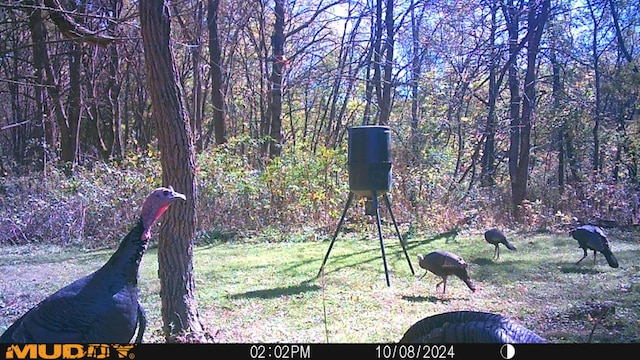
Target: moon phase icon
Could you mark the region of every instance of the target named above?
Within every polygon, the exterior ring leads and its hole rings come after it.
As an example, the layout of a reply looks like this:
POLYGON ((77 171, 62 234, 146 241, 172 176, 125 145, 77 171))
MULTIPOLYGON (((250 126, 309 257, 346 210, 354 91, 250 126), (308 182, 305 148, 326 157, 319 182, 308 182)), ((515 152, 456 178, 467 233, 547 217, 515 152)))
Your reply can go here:
POLYGON ((515 348, 513 345, 509 344, 505 344, 500 348, 500 353, 503 359, 509 360, 512 359, 515 355, 515 348))

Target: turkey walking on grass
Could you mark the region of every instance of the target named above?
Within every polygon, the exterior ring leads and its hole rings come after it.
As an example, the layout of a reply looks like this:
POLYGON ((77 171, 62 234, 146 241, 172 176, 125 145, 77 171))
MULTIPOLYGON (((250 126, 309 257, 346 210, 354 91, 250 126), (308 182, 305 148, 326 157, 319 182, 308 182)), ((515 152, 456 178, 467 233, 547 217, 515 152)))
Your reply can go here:
POLYGON ((610 267, 614 268, 618 268, 619 266, 618 262, 611 250, 606 234, 602 228, 592 225, 583 225, 570 232, 573 238, 577 240, 579 244, 579 247, 583 249, 584 255, 575 265, 579 264, 588 254, 588 250, 593 250, 594 260, 594 266, 596 262, 596 253, 601 252, 605 257, 610 267))
POLYGON ((548 341, 521 325, 501 315, 492 313, 472 311, 453 311, 427 317, 413 324, 405 333, 399 343, 528 343, 544 343, 548 341))
POLYGON ((436 285, 436 292, 440 284, 443 284, 443 294, 446 293, 446 288, 447 278, 450 274, 456 276, 465 282, 471 291, 475 291, 476 290, 475 286, 467 272, 468 264, 458 255, 442 250, 438 250, 423 256, 419 254, 418 255, 419 266, 426 270, 424 275, 420 279, 426 275, 430 271, 437 276, 442 277, 443 281, 436 285))
POLYGON ((516 247, 514 246, 507 240, 505 235, 499 230, 494 228, 488 230, 484 233, 484 237, 487 242, 495 246, 494 255, 494 259, 498 260, 500 255, 499 244, 503 244, 508 250, 516 251, 516 247))
POLYGON ((135 342, 140 342, 146 327, 146 318, 144 310, 139 302, 137 284, 139 264, 148 244, 151 227, 176 199, 186 200, 185 195, 175 192, 172 187, 155 189, 145 200, 138 222, 121 242, 117 250, 100 269, 68 285, 46 298, 14 322, 0 337, 0 343, 129 343, 138 328, 135 342))

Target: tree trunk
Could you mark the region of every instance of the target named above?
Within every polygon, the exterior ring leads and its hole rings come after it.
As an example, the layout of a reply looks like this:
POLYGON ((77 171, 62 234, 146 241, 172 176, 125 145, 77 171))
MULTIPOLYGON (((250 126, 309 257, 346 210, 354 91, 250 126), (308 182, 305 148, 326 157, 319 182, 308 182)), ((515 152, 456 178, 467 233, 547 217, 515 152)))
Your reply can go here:
POLYGON ((565 145, 565 135, 567 127, 567 121, 564 119, 560 119, 560 114, 562 114, 563 102, 563 92, 561 80, 561 66, 557 58, 556 43, 552 43, 550 49, 549 56, 552 72, 552 91, 553 105, 552 110, 554 115, 553 117, 555 121, 560 123, 560 124, 557 134, 557 149, 558 153, 557 182, 559 188, 559 192, 562 194, 565 186, 566 172, 566 162, 567 164, 565 145))
POLYGON ((161 284, 160 294, 162 303, 162 314, 164 334, 168 342, 181 341, 195 342, 203 340, 203 327, 199 319, 195 294, 195 281, 193 267, 193 251, 196 223, 197 187, 195 173, 195 160, 193 139, 179 81, 170 46, 170 17, 168 9, 162 1, 142 0, 139 5, 142 36, 154 124, 158 133, 158 141, 163 172, 162 179, 164 186, 172 185, 176 190, 185 194, 188 201, 172 206, 163 218, 159 231, 158 261, 161 284))
MULTIPOLYGON (((512 196, 512 204, 515 218, 522 221, 521 205, 527 196, 527 188, 529 169, 531 132, 535 106, 536 94, 535 86, 537 78, 536 69, 536 64, 541 36, 548 16, 550 4, 549 0, 544 0, 539 3, 531 1, 529 3, 527 25, 528 29, 527 66, 524 83, 524 101, 520 98, 516 62, 514 61, 509 71, 509 84, 511 95, 511 109, 510 114, 511 118, 509 162, 509 171, 511 180, 512 196), (521 101, 522 103, 522 115, 518 116, 521 101)), ((518 23, 517 19, 519 11, 514 8, 510 0, 508 5, 503 8, 508 22, 511 57, 517 56, 517 43, 518 23)))
POLYGON ((81 86, 80 81, 82 54, 82 44, 78 42, 68 42, 69 50, 69 85, 68 108, 66 113, 68 114, 67 120, 68 128, 66 135, 61 141, 62 151, 62 159, 67 167, 71 164, 71 169, 67 170, 72 170, 77 161, 79 132, 81 119, 81 109, 83 106, 81 98, 81 86))
POLYGON ((111 156, 115 159, 120 160, 124 158, 125 151, 124 149, 122 127, 122 117, 120 93, 121 89, 121 84, 119 71, 120 67, 120 58, 117 45, 113 44, 109 49, 110 57, 109 68, 108 68, 110 79, 108 82, 108 102, 109 114, 112 120, 111 129, 106 129, 112 133, 113 143, 109 150, 111 156))
MULTIPOLYGON (((632 183, 638 183, 638 167, 637 163, 638 157, 636 150, 635 141, 629 138, 626 127, 626 122, 634 118, 634 114, 637 110, 637 101, 638 95, 637 90, 626 95, 624 99, 619 100, 620 103, 617 116, 618 125, 617 132, 622 136, 617 147, 614 174, 614 180, 618 180, 620 166, 623 162, 622 150, 627 154, 629 161, 627 165, 628 172, 632 183)), ((616 1, 609 0, 609 4, 615 31, 618 47, 625 59, 630 65, 633 73, 638 74, 640 71, 625 43, 620 26, 620 18, 617 9, 616 1)))
MULTIPOLYGON (((375 79, 372 79, 372 65, 373 67, 372 61, 374 50, 371 46, 367 51, 365 62, 366 66, 365 75, 365 103, 363 112, 363 116, 361 125, 367 125, 371 123, 372 114, 373 112, 372 108, 373 96, 375 85, 375 79)), ((370 42, 374 43, 373 39, 375 35, 375 28, 376 27, 372 26, 373 33, 370 42)))
POLYGON ((69 141, 71 135, 66 112, 60 94, 60 87, 49 57, 48 50, 46 45, 47 35, 40 8, 34 7, 29 14, 29 26, 33 43, 33 56, 43 68, 44 72, 44 81, 49 98, 51 99, 55 122, 60 131, 61 161, 65 166, 65 174, 71 175, 75 158, 75 145, 69 141))
MULTIPOLYGON (((481 163, 481 186, 490 186, 494 185, 495 181, 494 175, 495 171, 495 157, 496 105, 499 85, 497 81, 498 56, 497 51, 492 50, 489 66, 489 87, 488 110, 485 131, 485 140, 481 163)), ((489 43, 492 48, 495 48, 496 32, 497 27, 496 22, 496 18, 498 7, 495 1, 491 3, 491 26, 489 43)))
POLYGON ((195 25, 196 29, 192 41, 195 46, 192 50, 193 83, 192 92, 193 102, 192 107, 193 109, 192 130, 195 140, 195 151, 199 153, 203 150, 203 97, 204 99, 202 72, 202 41, 201 43, 203 16, 204 11, 202 2, 198 2, 194 5, 196 6, 195 25))
POLYGON ((527 196, 527 190, 530 159, 532 122, 534 117, 536 96, 537 68, 537 58, 539 51, 540 42, 545 24, 548 16, 550 4, 550 0, 544 0, 540 3, 535 2, 535 6, 531 6, 531 1, 528 17, 528 31, 533 32, 528 41, 527 54, 527 68, 525 77, 524 90, 525 98, 522 105, 522 112, 520 132, 520 144, 516 186, 513 195, 514 201, 514 205, 521 205, 527 196))
POLYGON ((285 37, 284 32, 285 4, 285 0, 275 0, 275 18, 274 31, 272 38, 273 63, 270 78, 270 119, 268 149, 267 153, 270 158, 278 157, 281 152, 283 136, 282 131, 283 72, 287 61, 284 55, 284 45, 285 37))
MULTIPOLYGON (((35 121, 30 122, 21 120, 27 118, 25 115, 26 110, 24 98, 20 90, 21 86, 16 82, 7 82, 6 86, 8 90, 10 101, 5 107, 10 107, 10 112, 5 113, 5 117, 8 126, 4 127, 0 126, 0 129, 7 130, 8 136, 11 140, 10 148, 13 154, 13 160, 17 164, 21 166, 29 167, 34 165, 39 168, 41 154, 33 154, 34 156, 26 156, 30 147, 35 147, 36 143, 32 140, 42 136, 42 131, 37 130, 44 127, 34 126, 34 124, 43 124, 43 117, 42 107, 43 103, 42 90, 41 86, 33 86, 35 105, 39 111, 34 112, 35 121)), ((3 74, 8 78, 18 79, 24 66, 20 56, 12 56, 4 61, 7 65, 7 71, 3 74)), ((37 63, 37 59, 33 59, 34 72, 33 72, 35 84, 42 84, 41 73, 41 66, 37 63)), ((18 13, 11 12, 7 12, 5 21, 13 23, 18 23, 18 13)), ((7 48, 15 47, 17 43, 13 43, 15 36, 8 36, 3 45, 7 45, 7 48)), ((4 170, 0 175, 4 175, 4 170)), ((44 150, 41 146, 40 150, 44 150)))
MULTIPOLYGON (((376 100, 378 108, 378 116, 380 114, 382 99, 382 72, 381 68, 382 58, 382 45, 383 19, 382 15, 383 11, 383 0, 376 0, 375 25, 375 29, 372 47, 373 47, 373 89, 376 95, 376 100)), ((379 123, 377 120, 375 123, 379 123)))
POLYGON ((393 88, 392 83, 392 79, 394 48, 394 35, 393 0, 387 0, 385 12, 385 23, 386 39, 384 49, 383 81, 382 86, 382 98, 380 104, 380 116, 379 125, 387 125, 390 119, 392 98, 392 92, 393 88))
POLYGON ((632 69, 635 73, 639 72, 638 66, 633 63, 633 58, 631 54, 627 48, 622 34, 619 22, 619 17, 617 9, 616 1, 612 0, 609 0, 609 3, 613 22, 616 35, 618 46, 625 59, 632 65, 632 69))
POLYGON ((593 67, 595 84, 594 85, 595 102, 594 115, 594 121, 592 129, 593 148, 592 157, 592 170, 594 175, 598 174, 600 170, 600 164, 599 160, 600 154, 600 144, 599 131, 601 120, 601 107, 602 109, 601 86, 600 53, 598 48, 599 40, 599 21, 596 16, 594 6, 591 1, 586 1, 590 11, 591 18, 593 22, 592 45, 593 67))
POLYGON ((509 109, 510 125, 509 129, 510 137, 510 141, 508 153, 508 165, 512 195, 512 210, 515 210, 519 204, 515 195, 518 191, 518 164, 520 148, 520 107, 521 103, 520 88, 520 84, 518 76, 518 67, 516 59, 520 50, 518 45, 519 29, 519 18, 520 10, 515 7, 512 0, 508 0, 506 4, 502 6, 505 19, 506 19, 509 36, 509 56, 512 61, 508 69, 508 81, 510 96, 510 105, 509 109))
MULTIPOLYGON (((208 8, 207 19, 209 35, 209 45, 211 73, 211 89, 212 113, 212 128, 214 135, 215 143, 218 145, 226 143, 225 115, 224 102, 224 90, 222 82, 222 70, 221 47, 219 39, 218 28, 217 24, 218 20, 218 12, 220 0, 208 0, 208 8)), ((205 138, 210 138, 210 130, 205 138)))
POLYGON ((411 54, 411 121, 410 125, 411 131, 410 143, 411 149, 410 158, 410 162, 413 166, 417 166, 421 161, 421 151, 424 144, 424 138, 420 132, 419 128, 420 122, 420 80, 422 76, 422 65, 421 67, 422 58, 421 54, 423 45, 421 44, 420 33, 420 27, 422 23, 424 15, 424 6, 419 14, 416 14, 417 9, 413 5, 411 8, 411 29, 412 33, 411 38, 412 41, 411 54))

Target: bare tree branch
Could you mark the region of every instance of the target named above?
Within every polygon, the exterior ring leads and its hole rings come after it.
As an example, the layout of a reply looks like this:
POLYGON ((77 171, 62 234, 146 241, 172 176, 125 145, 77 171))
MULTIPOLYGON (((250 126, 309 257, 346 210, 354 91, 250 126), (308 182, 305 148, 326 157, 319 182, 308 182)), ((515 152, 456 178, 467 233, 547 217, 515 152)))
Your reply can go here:
POLYGON ((77 23, 68 12, 62 6, 58 0, 44 0, 44 3, 49 11, 52 20, 64 36, 73 40, 77 40, 102 47, 104 47, 116 40, 116 38, 102 33, 106 30, 93 31, 77 23))

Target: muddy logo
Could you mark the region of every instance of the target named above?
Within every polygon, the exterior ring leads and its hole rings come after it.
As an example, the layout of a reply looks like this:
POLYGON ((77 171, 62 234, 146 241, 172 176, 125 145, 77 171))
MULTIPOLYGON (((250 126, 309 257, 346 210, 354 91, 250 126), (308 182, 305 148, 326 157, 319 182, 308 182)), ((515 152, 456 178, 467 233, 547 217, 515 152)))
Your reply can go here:
POLYGON ((23 360, 28 359, 38 359, 57 360, 62 359, 66 360, 85 359, 106 359, 113 358, 130 360, 135 358, 135 354, 131 351, 135 345, 123 345, 115 344, 111 345, 105 344, 90 344, 86 345, 76 344, 27 344, 21 345, 13 344, 8 347, 4 358, 9 359, 23 360))

